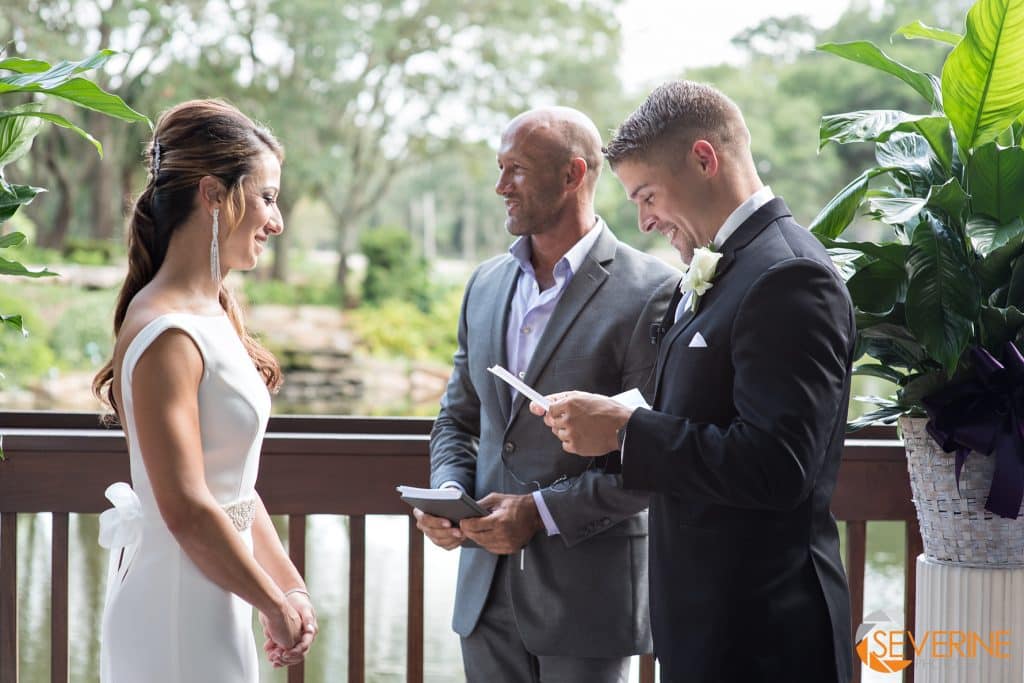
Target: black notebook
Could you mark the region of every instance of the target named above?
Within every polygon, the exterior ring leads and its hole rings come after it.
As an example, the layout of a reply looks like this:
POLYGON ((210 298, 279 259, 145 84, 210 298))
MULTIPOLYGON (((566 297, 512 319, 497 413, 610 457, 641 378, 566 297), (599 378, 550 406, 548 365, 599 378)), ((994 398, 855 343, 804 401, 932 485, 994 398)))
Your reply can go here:
POLYGON ((457 525, 458 521, 470 517, 479 517, 488 515, 488 511, 479 506, 475 501, 460 489, 453 487, 437 489, 428 489, 405 486, 399 486, 395 488, 401 495, 402 500, 411 506, 417 508, 433 516, 446 518, 457 525))

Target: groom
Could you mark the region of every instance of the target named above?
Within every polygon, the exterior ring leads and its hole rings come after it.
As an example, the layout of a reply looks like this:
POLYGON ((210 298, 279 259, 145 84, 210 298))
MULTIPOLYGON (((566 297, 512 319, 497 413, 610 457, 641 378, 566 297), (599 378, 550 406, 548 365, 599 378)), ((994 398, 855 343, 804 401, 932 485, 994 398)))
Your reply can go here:
POLYGON ((836 526, 829 509, 843 444, 855 331, 852 308, 843 282, 817 240, 793 220, 790 209, 760 181, 751 156, 749 133, 738 107, 722 93, 706 85, 684 81, 661 85, 621 126, 604 153, 638 211, 640 230, 661 232, 691 266, 662 323, 654 408, 629 410, 593 393, 571 392, 557 395, 544 419, 568 451, 591 457, 618 450, 625 487, 653 492, 650 513, 651 612, 655 651, 665 682, 740 683, 777 681, 819 683, 850 681, 852 656, 851 615, 836 526))

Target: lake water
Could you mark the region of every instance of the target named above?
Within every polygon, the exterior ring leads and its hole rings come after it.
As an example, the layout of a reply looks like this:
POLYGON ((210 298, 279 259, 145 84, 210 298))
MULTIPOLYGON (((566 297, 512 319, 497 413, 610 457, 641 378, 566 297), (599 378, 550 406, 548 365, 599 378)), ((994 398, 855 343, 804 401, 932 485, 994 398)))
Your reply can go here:
MULTIPOLYGON (((370 683, 391 683, 405 680, 407 580, 407 518, 393 516, 367 517, 366 602, 366 680, 370 683)), ((307 528, 307 582, 317 604, 321 632, 306 665, 306 680, 310 683, 335 683, 347 680, 348 528, 346 517, 311 515, 307 528)), ((49 682, 50 603, 50 515, 20 515, 18 525, 18 575, 21 683, 45 683, 49 682)), ((98 515, 72 515, 70 520, 69 591, 71 682, 92 683, 98 680, 98 637, 107 563, 106 553, 97 545, 98 515)), ((458 637, 450 630, 458 552, 446 552, 427 543, 425 554, 425 680, 430 683, 463 681, 458 637)), ((868 564, 865 591, 865 614, 882 608, 898 622, 903 616, 903 523, 877 522, 868 524, 868 564)), ((285 683, 286 673, 264 665, 260 681, 285 683)), ((864 683, 892 683, 894 677, 864 670, 864 683)), ((636 681, 639 673, 634 663, 631 680, 636 681)), ((287 530, 282 520, 275 520, 281 532, 287 530)))

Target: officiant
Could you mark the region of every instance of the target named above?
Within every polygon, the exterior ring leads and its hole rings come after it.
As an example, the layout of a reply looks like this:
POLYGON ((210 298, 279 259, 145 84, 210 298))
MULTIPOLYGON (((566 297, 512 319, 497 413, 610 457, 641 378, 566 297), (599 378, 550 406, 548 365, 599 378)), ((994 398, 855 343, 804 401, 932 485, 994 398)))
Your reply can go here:
POLYGON ((505 228, 516 239, 507 252, 479 265, 466 286, 451 377, 431 437, 431 486, 459 486, 490 512, 454 527, 448 520, 415 511, 419 527, 438 546, 451 550, 470 540, 475 545, 461 550, 452 628, 460 635, 467 680, 501 682, 562 681, 625 682, 631 655, 651 652, 647 578, 647 493, 624 491, 620 477, 562 451, 560 442, 528 408, 529 401, 487 370, 499 364, 544 394, 579 386, 609 395, 638 387, 650 393, 655 354, 649 330, 664 314, 679 272, 619 242, 592 203, 602 164, 600 134, 591 120, 574 109, 555 107, 528 111, 511 120, 500 139, 496 192, 505 201, 505 228))

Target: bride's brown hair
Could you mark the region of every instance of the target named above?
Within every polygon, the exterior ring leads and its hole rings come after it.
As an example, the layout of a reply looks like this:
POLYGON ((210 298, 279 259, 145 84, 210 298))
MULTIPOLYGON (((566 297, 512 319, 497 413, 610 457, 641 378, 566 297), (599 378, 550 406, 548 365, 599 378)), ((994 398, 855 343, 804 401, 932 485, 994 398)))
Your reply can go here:
MULTIPOLYGON (((230 104, 217 100, 194 100, 179 104, 163 113, 158 120, 146 153, 150 173, 147 185, 135 201, 128 227, 128 272, 118 296, 113 325, 115 336, 119 333, 129 305, 133 298, 155 275, 163 263, 172 234, 193 213, 200 179, 206 176, 218 177, 227 189, 227 197, 221 212, 224 229, 221 240, 234 229, 246 210, 243 183, 252 172, 259 155, 269 151, 281 162, 284 157, 283 148, 268 130, 255 123, 230 104)), ((240 307, 231 292, 221 283, 218 298, 268 388, 275 392, 282 380, 280 366, 275 357, 245 330, 240 307)), ((92 388, 98 399, 116 411, 117 405, 113 390, 113 361, 111 357, 94 378, 92 388)))

